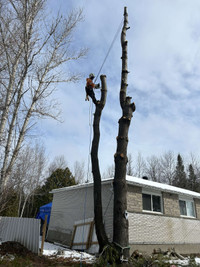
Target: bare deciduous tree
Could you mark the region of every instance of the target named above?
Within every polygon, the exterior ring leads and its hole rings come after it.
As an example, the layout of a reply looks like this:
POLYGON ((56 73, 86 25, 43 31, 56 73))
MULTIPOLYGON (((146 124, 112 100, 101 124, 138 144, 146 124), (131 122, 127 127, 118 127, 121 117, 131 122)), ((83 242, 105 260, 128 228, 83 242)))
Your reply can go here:
POLYGON ((161 182, 161 170, 160 161, 158 157, 154 155, 152 156, 147 158, 146 165, 146 175, 150 180, 158 182, 161 182))
POLYGON ((172 185, 172 183, 175 171, 176 163, 175 156, 174 158, 174 153, 172 151, 168 151, 162 155, 160 159, 161 175, 161 182, 166 183, 170 185, 172 185))
POLYGON ((145 174, 146 167, 146 163, 140 152, 139 151, 135 161, 134 162, 134 174, 136 177, 140 177, 140 178, 144 176, 145 174))
POLYGON ((50 176, 56 169, 65 169, 67 166, 68 165, 64 155, 59 155, 61 156, 56 156, 52 162, 50 164, 48 169, 49 173, 50 176))
POLYGON ((200 161, 198 157, 192 153, 191 152, 187 161, 189 166, 189 163, 190 165, 191 163, 194 169, 195 174, 197 175, 197 179, 200 180, 200 161))
POLYGON ((133 176, 134 175, 133 166, 133 162, 132 155, 130 154, 128 154, 128 158, 127 169, 127 175, 133 176))
POLYGON ((114 173, 115 169, 114 164, 110 164, 112 165, 108 166, 103 174, 103 179, 110 178, 114 177, 114 173))
POLYGON ((75 161, 73 170, 73 174, 77 183, 84 183, 85 181, 85 165, 84 161, 80 162, 79 161, 75 161))
POLYGON ((14 164, 27 132, 33 127, 36 122, 38 117, 50 117, 56 119, 59 113, 58 107, 54 101, 49 99, 54 90, 57 83, 62 82, 76 81, 80 76, 66 73, 65 74, 63 65, 67 62, 78 59, 85 54, 86 50, 73 51, 71 44, 73 31, 82 18, 82 11, 71 12, 67 18, 61 15, 59 15, 54 19, 45 14, 45 0, 6 0, 0 2, 0 87, 1 94, 0 109, 0 147, 1 169, 0 186, 1 192, 6 185, 14 164))
MULTIPOLYGON (((35 189, 41 184, 44 178, 44 171, 46 164, 45 150, 43 146, 36 143, 32 146, 28 144, 20 150, 19 154, 15 163, 13 167, 11 178, 9 183, 12 187, 17 195, 17 197, 15 205, 18 205, 18 216, 22 218, 24 211, 26 205, 30 199, 34 194, 35 189)), ((3 200, 6 201, 6 199, 3 200)))

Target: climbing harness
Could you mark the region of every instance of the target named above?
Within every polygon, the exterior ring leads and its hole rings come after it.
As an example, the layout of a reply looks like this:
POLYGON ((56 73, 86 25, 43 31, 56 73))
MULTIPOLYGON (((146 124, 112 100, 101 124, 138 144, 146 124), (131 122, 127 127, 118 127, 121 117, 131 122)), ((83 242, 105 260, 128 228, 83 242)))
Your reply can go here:
MULTIPOLYGON (((101 66, 94 82, 95 84, 97 79, 106 61, 106 59, 107 59, 117 37, 119 32, 121 29, 123 22, 123 18, 122 21, 121 21, 116 33, 115 33, 114 37, 110 46, 103 62, 101 66)), ((89 173, 90 159, 89 161, 90 157, 91 143, 92 131, 91 126, 92 128, 92 120, 93 106, 93 102, 92 104, 92 108, 90 104, 89 111, 89 121, 90 131, 89 144, 89 148, 88 163, 87 178, 87 182, 88 180, 89 173)))
MULTIPOLYGON (((123 22, 123 18, 122 21, 121 21, 116 33, 115 34, 110 46, 108 50, 101 66, 96 77, 94 81, 94 85, 95 84, 103 67, 106 61, 113 46, 116 40, 120 30, 121 30, 121 29, 123 22)), ((89 77, 94 76, 94 75, 92 72, 89 76, 89 77)), ((84 99, 87 100, 87 99, 88 98, 84 99)))
MULTIPOLYGON (((90 181, 89 180, 90 164, 90 154, 91 146, 92 130, 92 122, 93 106, 93 102, 90 102, 89 111, 89 124, 90 128, 89 141, 89 150, 88 157, 87 174, 87 180, 86 182, 90 181)), ((123 19, 122 19, 115 35, 110 46, 103 62, 101 66, 94 82, 95 84, 98 77, 107 59, 112 48, 117 37, 122 25, 123 21, 123 19)), ((85 208, 84 210, 84 220, 85 218, 85 208)), ((86 203, 86 198, 85 201, 86 203)), ((111 202, 111 199, 110 200, 111 202)))
POLYGON ((90 129, 89 136, 89 144, 88 159, 87 174, 87 180, 86 182, 90 181, 89 180, 90 163, 90 154, 92 142, 92 122, 93 106, 93 102, 90 102, 89 111, 89 125, 90 129))
MULTIPOLYGON (((90 155, 92 140, 91 142, 92 136, 92 121, 93 107, 93 103, 91 100, 89 108, 89 125, 90 129, 89 138, 89 151, 88 156, 87 173, 87 178, 86 182, 90 181, 89 180, 90 166, 90 155)), ((123 20, 122 20, 113 39, 111 44, 105 57, 101 66, 94 82, 95 84, 101 71, 107 59, 112 48, 120 30, 123 22, 123 20)), ((85 192, 84 207, 84 215, 83 213, 84 220, 84 224, 85 222, 86 210, 87 192, 87 185, 86 188, 85 192)), ((82 240, 83 240, 82 245, 82 249, 83 251, 84 235, 84 227, 83 225, 82 240)), ((112 198, 112 194, 111 193, 111 197, 108 203, 108 207, 112 198)), ((80 265, 81 267, 82 265, 82 258, 81 256, 80 265)), ((107 208, 106 207, 106 211, 105 214, 107 212, 107 208)))
MULTIPOLYGON (((93 108, 93 104, 94 103, 90 102, 89 111, 89 124, 90 128, 89 139, 89 150, 88 155, 87 172, 87 178, 86 183, 90 182, 89 181, 90 164, 90 155, 91 145, 92 129, 92 116, 93 108)), ((82 239, 82 251, 84 250, 83 246, 84 246, 85 227, 84 225, 85 223, 86 217, 85 219, 86 213, 86 207, 88 188, 86 185, 84 201, 83 218, 83 222, 82 239)), ((80 266, 82 266, 82 255, 81 253, 80 266)))

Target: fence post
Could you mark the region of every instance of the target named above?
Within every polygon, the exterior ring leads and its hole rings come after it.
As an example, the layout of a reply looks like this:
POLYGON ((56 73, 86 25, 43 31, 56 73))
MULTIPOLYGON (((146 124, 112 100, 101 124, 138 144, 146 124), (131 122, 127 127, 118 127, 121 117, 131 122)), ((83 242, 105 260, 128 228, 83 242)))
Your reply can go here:
POLYGON ((45 215, 45 219, 42 230, 42 235, 41 250, 41 256, 43 253, 44 243, 46 234, 47 220, 48 215, 45 215))

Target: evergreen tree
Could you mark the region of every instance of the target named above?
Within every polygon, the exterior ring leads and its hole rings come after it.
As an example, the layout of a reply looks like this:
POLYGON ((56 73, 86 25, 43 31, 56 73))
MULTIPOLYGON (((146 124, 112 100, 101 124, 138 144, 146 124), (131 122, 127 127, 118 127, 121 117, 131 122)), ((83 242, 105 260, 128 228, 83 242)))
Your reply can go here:
POLYGON ((37 188, 35 194, 33 205, 32 214, 27 214, 29 209, 25 212, 26 216, 31 216, 35 217, 35 216, 38 211, 40 206, 44 205, 52 201, 53 199, 53 194, 50 194, 50 191, 57 188, 67 187, 69 186, 76 185, 75 179, 71 172, 69 168, 61 169, 59 168, 52 172, 52 174, 47 179, 44 185, 37 188))
POLYGON ((19 203, 17 191, 12 187, 9 187, 7 192, 4 192, 4 195, 0 196, 2 197, 2 203, 0 207, 0 216, 15 217, 19 216, 18 215, 18 201, 19 203))
POLYGON ((199 190, 199 185, 197 179, 197 175, 196 175, 192 164, 190 164, 188 169, 189 173, 188 180, 188 189, 194 191, 198 192, 199 190))
POLYGON ((177 159, 177 163, 175 173, 173 180, 173 183, 171 183, 175 186, 183 188, 187 188, 187 181, 186 174, 184 170, 184 166, 182 158, 180 154, 178 154, 177 159))

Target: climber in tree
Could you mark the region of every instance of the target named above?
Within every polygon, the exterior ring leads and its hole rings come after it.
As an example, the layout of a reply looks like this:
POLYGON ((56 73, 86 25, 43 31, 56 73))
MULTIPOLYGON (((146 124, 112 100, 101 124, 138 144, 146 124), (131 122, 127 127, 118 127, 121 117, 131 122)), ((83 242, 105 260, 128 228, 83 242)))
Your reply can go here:
POLYGON ((90 75, 89 73, 89 78, 86 79, 86 88, 85 86, 86 93, 86 97, 85 101, 89 101, 89 97, 87 96, 90 96, 94 104, 98 104, 100 102, 96 100, 94 92, 94 89, 96 89, 100 88, 100 84, 99 83, 97 84, 94 83, 93 80, 95 77, 93 73, 91 73, 90 75))

